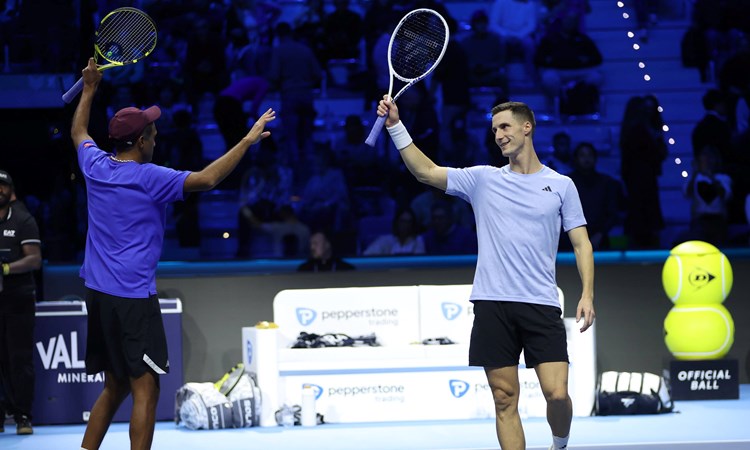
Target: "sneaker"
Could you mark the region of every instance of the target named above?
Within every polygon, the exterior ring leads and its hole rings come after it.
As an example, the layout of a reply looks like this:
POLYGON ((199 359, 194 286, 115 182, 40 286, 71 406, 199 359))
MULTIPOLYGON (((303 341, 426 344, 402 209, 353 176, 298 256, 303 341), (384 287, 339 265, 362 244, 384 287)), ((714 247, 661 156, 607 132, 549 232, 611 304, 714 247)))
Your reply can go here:
POLYGON ((30 420, 25 416, 21 416, 18 420, 16 420, 17 428, 16 435, 28 435, 33 434, 33 429, 30 420))

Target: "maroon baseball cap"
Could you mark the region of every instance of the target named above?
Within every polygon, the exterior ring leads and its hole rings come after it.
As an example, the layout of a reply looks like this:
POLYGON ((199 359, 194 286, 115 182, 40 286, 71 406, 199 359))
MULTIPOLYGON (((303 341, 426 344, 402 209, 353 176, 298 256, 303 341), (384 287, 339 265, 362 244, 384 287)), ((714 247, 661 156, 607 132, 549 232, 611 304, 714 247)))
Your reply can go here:
POLYGON ((147 126, 157 120, 161 116, 161 111, 159 107, 155 105, 143 110, 133 107, 127 107, 119 110, 110 121, 109 126, 109 137, 115 140, 127 143, 130 145, 139 137, 147 126))

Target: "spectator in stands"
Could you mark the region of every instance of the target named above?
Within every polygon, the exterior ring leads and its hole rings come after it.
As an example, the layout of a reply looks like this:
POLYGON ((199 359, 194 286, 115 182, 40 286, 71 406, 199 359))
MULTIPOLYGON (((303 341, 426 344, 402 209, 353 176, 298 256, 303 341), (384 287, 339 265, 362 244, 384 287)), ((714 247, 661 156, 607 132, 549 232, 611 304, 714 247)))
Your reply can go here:
POLYGON ((519 60, 523 62, 527 77, 531 80, 537 80, 536 71, 534 65, 534 57, 536 44, 534 35, 537 28, 538 18, 538 8, 536 0, 494 0, 489 17, 489 28, 502 37, 505 47, 508 61, 515 61, 519 60))
POLYGON ((638 36, 641 41, 646 42, 648 41, 648 33, 651 26, 655 25, 657 20, 656 9, 658 5, 658 0, 635 0, 633 3, 633 8, 635 13, 635 17, 638 29, 638 36))
POLYGON ((382 174, 385 169, 386 161, 373 149, 365 144, 365 140, 369 131, 365 127, 360 116, 355 114, 350 114, 345 118, 344 129, 344 139, 336 141, 333 151, 338 157, 345 176, 347 185, 350 189, 360 186, 383 186, 385 182, 382 174))
MULTIPOLYGON (((506 56, 506 51, 503 38, 489 27, 489 18, 484 10, 476 10, 471 17, 471 32, 460 41, 467 58, 468 66, 467 65, 470 86, 479 87, 491 87, 500 88, 504 93, 508 92, 507 78, 505 74, 506 56)), ((412 114, 405 114, 406 118, 412 114)), ((419 148, 430 148, 422 146, 419 148)))
POLYGON ((394 255, 425 254, 425 244, 423 238, 418 232, 418 228, 415 215, 409 208, 403 208, 394 215, 392 226, 392 232, 378 237, 367 247, 363 253, 365 256, 386 255, 394 255))
POLYGON ((728 202, 732 195, 731 178, 721 170, 721 157, 717 148, 708 144, 700 149, 694 162, 693 169, 683 189, 685 196, 690 199, 691 207, 691 214, 689 234, 689 239, 695 239, 705 241, 718 246, 725 244, 728 237, 728 202))
POLYGON ((258 110, 270 87, 267 80, 259 76, 246 76, 235 80, 219 92, 215 100, 213 110, 213 116, 222 135, 227 150, 244 135, 249 121, 254 120, 258 115, 258 110), (244 102, 250 102, 249 110, 245 113, 244 102))
POLYGON ((458 161, 462 155, 467 155, 470 151, 462 146, 460 140, 453 131, 453 124, 458 123, 465 125, 466 116, 471 107, 470 82, 470 77, 467 70, 468 64, 467 54, 457 37, 457 28, 455 24, 450 30, 450 39, 441 63, 436 68, 432 76, 433 81, 430 85, 431 95, 435 95, 439 88, 442 100, 440 115, 440 160, 445 161, 452 161, 458 166, 466 165, 458 161))
MULTIPOLYGON (((193 122, 193 117, 187 109, 177 110, 173 115, 174 129, 160 132, 161 144, 165 149, 161 152, 156 152, 152 162, 157 163, 157 155, 162 152, 167 159, 162 164, 177 170, 199 171, 205 166, 202 153, 203 148, 202 142, 193 122)), ((200 192, 192 192, 184 196, 184 200, 175 202, 173 212, 175 220, 175 229, 180 247, 200 247, 200 234, 198 204, 199 204, 200 192)))
POLYGON ((564 131, 558 131, 553 135, 552 142, 552 159, 548 161, 548 165, 559 173, 567 173, 571 171, 573 161, 572 140, 570 134, 564 131))
MULTIPOLYGON (((625 206, 622 186, 619 181, 606 174, 597 171, 596 167, 597 159, 597 151, 593 144, 586 142, 581 142, 575 148, 572 158, 573 170, 569 175, 578 190, 587 224, 587 230, 594 250, 605 250, 610 248, 609 233, 612 228, 621 222, 625 206)), ((565 250, 573 250, 567 237, 563 239, 565 250)))
POLYGON ((603 62, 602 56, 594 41, 586 34, 578 30, 580 18, 576 14, 571 12, 563 17, 559 31, 552 31, 544 35, 540 42, 535 55, 535 63, 540 72, 542 87, 547 100, 547 107, 550 111, 554 111, 555 98, 559 96, 564 84, 579 82, 583 81, 598 88, 603 84, 604 78, 602 72, 598 68, 603 62))
POLYGON ((542 11, 539 25, 537 31, 543 34, 551 32, 556 32, 561 29, 563 20, 567 15, 572 14, 579 18, 578 28, 580 32, 585 33, 585 15, 591 12, 590 0, 541 0, 542 11))
POLYGON ((341 169, 335 165, 333 154, 329 151, 323 151, 313 156, 311 168, 312 172, 301 193, 299 214, 302 220, 313 228, 325 228, 340 232, 347 224, 350 207, 349 203, 348 188, 344 175, 341 169))
POLYGON ((704 117, 694 126, 692 133, 692 138, 693 156, 697 159, 700 151, 707 146, 714 146, 719 152, 723 161, 731 162, 731 145, 732 129, 727 117, 727 104, 725 95, 717 89, 709 89, 703 96, 702 100, 705 113, 704 117))
POLYGON ((273 32, 274 25, 283 12, 280 6, 271 2, 256 0, 236 0, 228 2, 230 10, 227 14, 227 30, 241 29, 246 34, 248 43, 256 52, 259 47, 266 46, 270 47, 271 39, 273 32))
POLYGON ((278 39, 278 45, 273 49, 268 77, 273 89, 280 92, 282 121, 282 136, 284 152, 290 163, 295 163, 304 156, 309 156, 312 151, 315 112, 314 103, 314 90, 320 83, 322 76, 322 71, 317 59, 310 48, 306 44, 293 40, 291 26, 285 22, 280 22, 276 27, 276 35, 278 39))
POLYGON ((355 266, 347 262, 335 254, 334 247, 331 241, 330 235, 324 231, 316 231, 310 236, 309 243, 310 256, 307 260, 298 266, 297 270, 303 272, 321 272, 344 271, 354 270, 355 266))
MULTIPOLYGON (((392 0, 374 0, 369 2, 364 14, 363 23, 363 36, 365 40, 365 50, 368 57, 372 54, 372 50, 376 42, 382 33, 383 27, 400 20, 401 16, 398 3, 392 0)), ((373 67, 368 60, 367 67, 373 67)))
POLYGON ((432 151, 430 155, 433 158, 439 146, 439 133, 440 125, 434 104, 434 100, 429 91, 425 83, 417 83, 405 91, 399 99, 399 107, 410 115, 405 119, 413 134, 415 142, 424 145, 432 151))
POLYGON ((326 61, 333 59, 354 59, 359 60, 360 56, 360 45, 364 32, 363 28, 362 17, 357 13, 350 9, 350 0, 333 0, 335 9, 324 18, 324 27, 326 40, 325 45, 325 55, 326 61))
POLYGON ((226 62, 224 49, 226 44, 217 28, 218 25, 209 19, 199 18, 194 25, 188 39, 185 64, 185 75, 186 91, 195 114, 199 113, 198 103, 206 93, 215 94, 221 87, 227 85, 228 77, 226 70, 226 62))
POLYGON ((634 96, 627 102, 620 128, 621 176, 627 195, 627 204, 624 228, 631 248, 658 248, 660 244, 659 232, 664 226, 659 194, 658 178, 662 170, 662 164, 667 155, 667 149, 662 136, 653 130, 644 97, 634 96))
POLYGON ((240 211, 240 220, 238 233, 240 234, 239 245, 248 248, 238 248, 238 256, 248 256, 254 258, 296 258, 305 255, 310 240, 310 230, 307 225, 301 222, 290 205, 283 205, 274 212, 274 216, 266 222, 254 215, 251 207, 244 205, 240 211))
POLYGON ((426 252, 432 255, 469 254, 473 254, 477 253, 477 239, 474 231, 455 222, 453 218, 453 214, 451 206, 446 202, 435 202, 431 209, 431 219, 430 226, 426 232, 422 235, 424 240, 426 252))
POLYGON ((312 0, 305 2, 306 9, 293 20, 294 34, 294 39, 308 46, 312 51, 322 66, 325 62, 325 47, 326 43, 325 28, 325 19, 326 15, 325 8, 325 2, 322 0, 312 0))
POLYGON ((418 228, 424 230, 430 226, 432 218, 432 208, 437 203, 443 203, 450 207, 451 215, 451 221, 468 228, 473 228, 474 224, 474 217, 471 208, 466 202, 458 201, 453 197, 446 194, 442 191, 433 188, 429 186, 424 186, 423 192, 413 198, 410 203, 410 208, 414 213, 418 228))

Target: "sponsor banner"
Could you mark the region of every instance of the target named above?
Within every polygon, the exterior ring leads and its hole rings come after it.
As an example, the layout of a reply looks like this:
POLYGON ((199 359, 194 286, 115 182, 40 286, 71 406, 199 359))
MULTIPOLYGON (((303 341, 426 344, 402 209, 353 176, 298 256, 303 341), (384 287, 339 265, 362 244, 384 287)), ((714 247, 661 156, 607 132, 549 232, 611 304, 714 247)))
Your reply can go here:
MULTIPOLYGON (((313 370, 309 374, 291 375, 285 377, 285 402, 289 404, 301 404, 301 393, 304 386, 311 385, 316 394, 316 412, 324 415, 326 422, 338 423, 477 419, 494 417, 494 404, 484 371, 480 368, 468 368, 448 370, 373 372, 326 374, 315 374, 313 370)), ((530 370, 521 370, 519 375, 521 386, 520 412, 531 417, 545 417, 546 405, 534 373, 530 370)))
POLYGON ((375 333, 378 342, 384 345, 401 345, 419 340, 418 319, 418 298, 416 286, 397 287, 340 288, 287 290, 279 292, 274 299, 274 321, 279 325, 281 346, 288 347, 294 342, 302 331, 316 334, 341 333, 354 337, 375 333))
POLYGON ((739 399, 739 365, 737 359, 720 359, 718 360, 682 361, 673 360, 670 365, 670 377, 673 400, 699 400, 722 399, 739 399))
POLYGON ((424 285, 419 287, 419 298, 420 314, 419 321, 421 332, 421 340, 442 337, 446 337, 457 343, 468 344, 474 317, 473 310, 473 304, 469 301, 472 285, 459 285, 437 286, 424 285))
MULTIPOLYGON (((79 423, 87 421, 90 410, 104 387, 104 374, 87 375, 85 369, 85 357, 87 330, 87 320, 85 302, 80 301, 62 302, 41 302, 37 304, 35 335, 35 400, 33 406, 34 424, 56 424, 79 423)), ((170 373, 160 376, 161 392, 157 410, 157 420, 172 420, 174 416, 174 393, 183 383, 181 320, 181 302, 176 299, 161 299, 161 305, 169 352, 170 373)), ((132 407, 132 400, 129 396, 115 415, 114 421, 129 421, 132 407)))

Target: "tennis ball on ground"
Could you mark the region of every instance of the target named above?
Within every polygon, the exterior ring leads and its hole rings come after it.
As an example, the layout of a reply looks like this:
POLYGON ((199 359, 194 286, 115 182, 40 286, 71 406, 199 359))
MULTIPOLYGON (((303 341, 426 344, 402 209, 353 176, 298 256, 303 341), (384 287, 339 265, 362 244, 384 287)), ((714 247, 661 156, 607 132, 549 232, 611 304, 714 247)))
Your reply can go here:
POLYGON ((664 264, 662 272, 662 283, 666 294, 674 304, 701 304, 722 303, 726 298, 731 290, 733 279, 733 272, 728 259, 719 249, 708 243, 700 241, 687 241, 673 248, 664 264))
POLYGON ((730 312, 721 304, 714 304, 694 305, 675 305, 664 319, 664 337, 666 346, 677 360, 709 360, 722 358, 729 352, 734 340, 734 324, 730 312))

